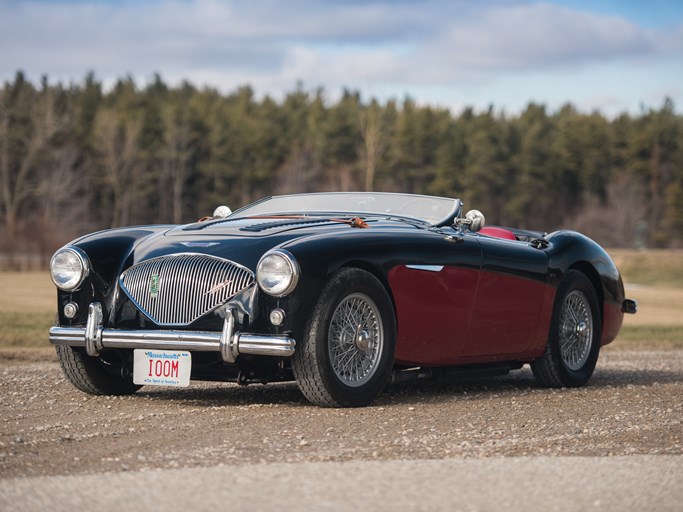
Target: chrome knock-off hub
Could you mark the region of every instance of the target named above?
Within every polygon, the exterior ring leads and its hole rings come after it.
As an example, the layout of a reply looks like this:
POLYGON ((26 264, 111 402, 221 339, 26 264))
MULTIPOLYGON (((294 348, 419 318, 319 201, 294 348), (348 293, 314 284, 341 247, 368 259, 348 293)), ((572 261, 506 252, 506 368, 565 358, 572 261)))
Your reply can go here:
POLYGON ((364 330, 362 330, 357 333, 355 343, 357 350, 364 351, 368 350, 370 343, 370 336, 368 332, 364 330))

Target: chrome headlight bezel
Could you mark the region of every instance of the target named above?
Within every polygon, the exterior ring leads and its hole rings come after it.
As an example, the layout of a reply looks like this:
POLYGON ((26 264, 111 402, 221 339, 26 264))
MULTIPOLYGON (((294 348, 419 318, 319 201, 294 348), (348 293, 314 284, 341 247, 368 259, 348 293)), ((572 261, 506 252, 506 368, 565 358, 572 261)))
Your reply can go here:
POLYGON ((50 263, 50 275, 53 282, 58 289, 67 292, 71 292, 78 290, 90 273, 90 264, 87 255, 81 249, 71 246, 59 249, 52 257, 50 263), (72 277, 67 280, 61 280, 56 277, 55 272, 55 266, 58 262, 58 257, 67 255, 75 259, 71 260, 77 263, 78 267, 72 277))
POLYGON ((283 249, 274 249, 264 254, 259 261, 256 268, 256 280, 261 290, 270 295, 276 297, 283 297, 289 295, 296 288, 300 274, 300 268, 297 261, 292 254, 283 249), (276 266, 285 271, 280 273, 273 271, 276 266), (274 285, 272 281, 276 281, 274 285))

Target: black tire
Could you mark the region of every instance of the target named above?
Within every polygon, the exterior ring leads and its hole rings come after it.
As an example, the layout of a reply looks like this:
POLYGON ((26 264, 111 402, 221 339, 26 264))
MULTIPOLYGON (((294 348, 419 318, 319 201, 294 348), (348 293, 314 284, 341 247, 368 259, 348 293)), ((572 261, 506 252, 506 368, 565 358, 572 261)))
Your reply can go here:
POLYGON ((396 341, 396 322, 392 303, 385 289, 378 279, 368 272, 353 268, 344 268, 333 275, 325 286, 309 318, 302 343, 298 346, 292 361, 292 367, 297 384, 306 398, 314 404, 325 407, 354 407, 367 405, 379 395, 387 383, 392 372, 396 341), (353 369, 347 371, 347 364, 353 369))
POLYGON ((57 346, 56 350, 59 361, 65 376, 77 389, 93 395, 125 395, 134 393, 142 387, 133 383, 132 378, 132 367, 123 352, 113 351, 104 352, 98 357, 92 357, 87 354, 84 349, 65 346, 57 346))
POLYGON ((550 387, 578 387, 584 385, 592 375, 599 357, 601 334, 601 318, 596 291, 588 278, 581 271, 569 270, 557 290, 554 304, 548 341, 543 356, 531 363, 533 374, 542 385, 550 387))

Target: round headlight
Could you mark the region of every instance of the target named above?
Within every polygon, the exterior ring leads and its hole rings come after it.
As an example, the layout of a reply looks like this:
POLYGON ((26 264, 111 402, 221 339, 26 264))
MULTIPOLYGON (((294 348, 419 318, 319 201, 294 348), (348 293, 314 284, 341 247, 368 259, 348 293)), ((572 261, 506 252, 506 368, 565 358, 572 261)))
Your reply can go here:
POLYGON ((288 252, 281 249, 277 249, 266 254, 262 257, 257 266, 256 275, 257 282, 263 291, 273 296, 280 297, 287 295, 293 291, 297 284, 300 271, 297 263, 293 256, 288 252))
POLYGON ((57 287, 64 291, 74 291, 80 286, 88 275, 89 271, 89 267, 87 261, 87 256, 80 250, 73 247, 59 249, 53 256, 50 263, 50 270, 52 280, 57 287))

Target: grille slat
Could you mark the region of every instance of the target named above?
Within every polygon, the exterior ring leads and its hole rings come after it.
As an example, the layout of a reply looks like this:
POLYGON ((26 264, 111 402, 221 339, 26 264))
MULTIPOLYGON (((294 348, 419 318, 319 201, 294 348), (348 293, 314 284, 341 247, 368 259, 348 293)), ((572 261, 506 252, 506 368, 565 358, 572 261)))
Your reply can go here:
POLYGON ((188 325, 227 301, 232 297, 254 283, 254 276, 251 271, 232 261, 212 256, 190 253, 184 253, 165 256, 145 261, 127 269, 120 277, 120 287, 139 309, 155 323, 162 326, 181 326, 188 325))

